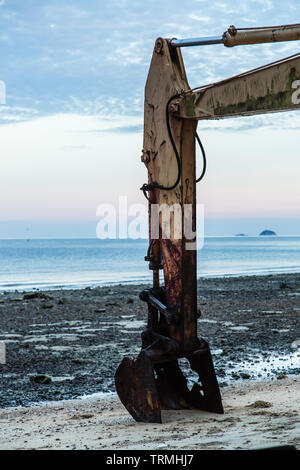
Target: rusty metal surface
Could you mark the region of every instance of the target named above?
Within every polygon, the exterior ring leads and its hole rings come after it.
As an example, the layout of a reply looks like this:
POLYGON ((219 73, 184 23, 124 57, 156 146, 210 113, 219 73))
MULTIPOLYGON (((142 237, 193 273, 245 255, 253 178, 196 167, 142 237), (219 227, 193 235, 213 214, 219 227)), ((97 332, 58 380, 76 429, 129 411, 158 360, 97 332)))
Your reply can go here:
POLYGON ((186 354, 182 349, 182 344, 170 337, 171 326, 178 321, 174 319, 174 312, 170 306, 164 305, 165 297, 164 289, 153 289, 141 292, 140 298, 148 304, 148 328, 142 332, 142 346, 140 354, 136 356, 124 358, 117 371, 115 377, 116 389, 123 404, 136 421, 161 423, 161 409, 190 409, 194 408, 217 413, 223 413, 221 397, 208 343, 201 338, 194 338, 195 347, 186 354), (191 367, 198 375, 198 381, 189 389, 187 380, 179 367, 178 360, 182 357, 187 357, 191 367))
POLYGON ((143 348, 137 357, 125 357, 116 372, 115 381, 118 394, 123 404, 136 421, 161 423, 161 409, 197 409, 217 413, 224 413, 220 393, 208 344, 203 340, 198 339, 198 349, 187 356, 192 369, 198 374, 199 380, 189 389, 187 380, 180 368, 177 360, 180 356, 179 351, 179 344, 169 338, 154 333, 150 330, 146 330, 143 334, 143 348), (152 344, 147 346, 149 340, 152 344))
POLYGON ((273 26, 269 27, 253 28, 235 28, 235 26, 230 26, 227 31, 223 35, 223 41, 224 45, 228 47, 232 47, 238 45, 245 45, 275 42, 291 41, 300 39, 300 24, 293 24, 295 25, 273 26))
MULTIPOLYGON (((181 207, 180 220, 183 234, 180 239, 175 236, 176 223, 174 212, 170 212, 171 231, 169 237, 165 239, 162 216, 159 220, 160 232, 158 239, 154 238, 150 229, 150 245, 146 258, 153 273, 153 288, 142 292, 140 298, 148 304, 148 327, 142 334, 142 346, 140 354, 134 357, 125 357, 116 372, 115 379, 117 393, 128 412, 138 421, 161 423, 161 409, 197 408, 221 413, 220 393, 207 343, 197 338, 196 260, 196 249, 190 249, 186 244, 195 242, 196 224, 196 203, 195 146, 196 120, 179 120, 171 115, 169 124, 180 161, 180 173, 179 184, 171 190, 157 189, 153 188, 149 190, 149 224, 151 229, 151 204, 165 204, 168 208, 177 203, 181 207), (189 390, 187 380, 177 363, 180 357, 187 357, 192 366, 201 378, 201 383, 196 384, 189 390), (189 239, 185 232, 186 216, 186 204, 192 207, 191 235, 189 239), (163 266, 165 284, 164 288, 159 287, 159 270, 163 266)), ((147 81, 145 96, 144 141, 142 160, 147 167, 149 179, 148 183, 156 182, 167 187, 172 186, 178 175, 178 169, 167 129, 166 110, 171 97, 183 89, 189 90, 180 51, 169 49, 167 41, 159 39, 156 44, 147 81)), ((176 102, 172 110, 176 110, 176 102)))
POLYGON ((116 390, 121 401, 128 411, 136 421, 161 423, 161 415, 159 401, 159 397, 156 388, 154 376, 154 370, 151 362, 146 353, 142 352, 136 357, 124 357, 116 372, 115 377, 116 390))
MULTIPOLYGON (((196 253, 186 249, 186 242, 185 238, 177 239, 174 233, 175 220, 174 213, 170 214, 171 233, 169 238, 165 238, 161 235, 159 241, 159 248, 151 233, 151 204, 165 204, 169 207, 178 203, 182 209, 181 223, 184 231, 184 204, 195 204, 195 136, 197 121, 189 120, 185 122, 174 118, 170 114, 170 128, 181 162, 181 176, 178 186, 169 191, 155 189, 149 190, 149 213, 150 243, 154 246, 152 265, 159 265, 161 256, 163 263, 164 281, 168 305, 178 309, 181 314, 181 322, 171 325, 170 336, 181 343, 187 351, 190 347, 196 334, 194 316, 196 308, 196 253), (189 268, 187 273, 186 266, 189 268)), ((148 170, 148 184, 155 182, 168 187, 175 183, 178 172, 174 152, 167 132, 166 109, 169 98, 182 90, 189 90, 184 67, 180 51, 169 47, 168 42, 159 38, 156 43, 148 75, 145 92, 144 131, 143 153, 142 159, 148 170)), ((158 272, 154 278, 158 286, 158 272)), ((163 225, 160 219, 160 230, 162 234, 163 225)))
POLYGON ((222 414, 224 411, 220 392, 209 346, 207 342, 202 339, 199 339, 199 348, 187 356, 192 369, 198 374, 200 384, 195 383, 190 393, 190 402, 197 408, 208 411, 222 414))
POLYGON ((300 108, 300 103, 299 94, 296 89, 299 87, 300 73, 300 53, 296 55, 236 76, 204 87, 192 93, 187 93, 180 99, 179 110, 176 115, 181 118, 192 119, 218 119, 230 117, 293 110, 300 108))
POLYGON ((248 28, 237 28, 232 25, 222 35, 218 36, 203 37, 182 39, 172 39, 168 42, 174 47, 182 47, 205 46, 209 45, 222 44, 227 47, 232 47, 238 45, 245 45, 275 42, 280 42, 296 40, 300 40, 300 24, 291 24, 289 25, 264 27, 248 28))

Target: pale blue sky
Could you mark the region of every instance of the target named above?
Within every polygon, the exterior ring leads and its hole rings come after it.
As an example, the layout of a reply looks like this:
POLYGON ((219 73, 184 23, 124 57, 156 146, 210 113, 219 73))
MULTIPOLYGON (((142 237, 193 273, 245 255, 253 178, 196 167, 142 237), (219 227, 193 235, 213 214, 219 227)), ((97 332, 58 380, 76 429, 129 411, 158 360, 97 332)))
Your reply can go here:
MULTIPOLYGON (((139 160, 142 146, 143 92, 155 37, 187 37, 220 35, 232 24, 238 27, 246 27, 300 22, 298 1, 258 0, 239 1, 175 0, 132 1, 122 0, 72 0, 0 0, 0 80, 5 82, 7 91, 6 104, 0 106, 1 169, 0 176, 0 237, 21 235, 22 231, 13 222, 20 221, 38 234, 37 223, 45 233, 48 226, 43 221, 51 222, 51 233, 66 234, 77 232, 82 235, 86 221, 86 234, 90 234, 98 204, 117 201, 119 195, 127 195, 130 202, 144 202, 138 189, 146 179, 146 170, 139 160), (69 229, 62 229, 68 221, 77 222, 69 229)), ((207 150, 208 168, 206 179, 199 187, 198 201, 204 204, 209 234, 226 234, 246 231, 256 235, 260 220, 267 219, 282 234, 300 233, 299 147, 300 111, 257 117, 202 123, 198 129, 207 150)), ((183 52, 190 85, 195 86, 223 78, 299 51, 298 42, 227 48, 220 46, 186 49, 183 52)))

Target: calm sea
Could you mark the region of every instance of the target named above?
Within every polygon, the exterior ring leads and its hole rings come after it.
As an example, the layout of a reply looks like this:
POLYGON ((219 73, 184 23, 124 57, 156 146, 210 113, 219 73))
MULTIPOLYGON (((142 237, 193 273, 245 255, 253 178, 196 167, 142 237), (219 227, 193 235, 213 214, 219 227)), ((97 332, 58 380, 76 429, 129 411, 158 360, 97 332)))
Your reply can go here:
MULTIPOLYGON (((110 240, 88 239, 32 239, 30 240, 0 240, 0 290, 24 289, 39 288, 81 287, 112 284, 117 283, 143 283, 151 280, 151 273, 148 269, 148 264, 143 260, 147 250, 147 240, 110 240)), ((206 238, 203 248, 198 251, 198 264, 197 273, 199 277, 243 275, 300 272, 300 237, 215 237, 206 238)))

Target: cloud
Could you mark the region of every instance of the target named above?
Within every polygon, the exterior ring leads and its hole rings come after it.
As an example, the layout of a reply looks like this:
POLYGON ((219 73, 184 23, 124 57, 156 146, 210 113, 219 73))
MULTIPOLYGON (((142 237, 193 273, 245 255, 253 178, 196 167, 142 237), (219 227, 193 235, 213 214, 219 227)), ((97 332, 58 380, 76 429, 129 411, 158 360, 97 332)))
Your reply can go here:
MULTIPOLYGON (((259 0, 239 1, 183 0, 97 0, 52 0, 48 2, 33 0, 4 2, 0 0, 1 9, 0 22, 1 63, 0 78, 7 86, 6 106, 0 105, 0 133, 1 149, 0 200, 5 202, 1 208, 0 219, 81 219, 93 218, 98 203, 112 201, 120 194, 127 194, 136 202, 145 202, 139 188, 147 179, 147 171, 140 161, 143 136, 143 113, 144 89, 156 38, 160 36, 177 38, 221 35, 233 22, 237 27, 286 23, 293 23, 298 2, 275 2, 259 0)), ((300 124, 300 113, 294 112, 214 121, 199 121, 198 130, 207 151, 208 172, 199 192, 211 213, 219 211, 225 218, 229 211, 278 210, 299 212, 299 160, 297 154, 297 143, 300 124)), ((297 51, 296 42, 240 47, 228 49, 221 45, 182 49, 189 84, 194 87, 226 78, 297 51)))
MULTIPOLYGON (((242 3, 238 0, 213 2, 190 0, 185 4, 180 0, 146 0, 142 3, 135 1, 104 0, 97 2, 93 0, 80 1, 54 0, 47 2, 32 0, 25 2, 4 2, 0 0, 4 7, 0 19, 3 66, 0 77, 7 84, 9 112, 5 116, 2 109, 2 123, 12 117, 16 120, 31 119, 35 114, 17 110, 22 108, 35 109, 39 116, 52 115, 65 112, 86 114, 104 113, 142 116, 144 87, 156 37, 190 37, 220 35, 233 22, 237 26, 262 25, 294 22, 296 0, 283 5, 267 0, 253 0, 242 3)), ((222 79, 291 53, 295 50, 295 44, 291 43, 241 47, 228 50, 221 46, 184 49, 183 54, 190 85, 195 86, 222 79)))
POLYGON ((206 23, 210 22, 211 18, 207 16, 200 16, 193 13, 191 14, 189 14, 188 17, 193 20, 206 23))
POLYGON ((30 120, 34 118, 39 114, 37 109, 14 106, 10 106, 2 105, 0 107, 0 124, 3 123, 3 124, 21 122, 30 120))
POLYGON ((68 114, 58 114, 29 121, 0 126, 0 138, 2 151, 0 182, 0 199, 6 202, 1 205, 0 219, 5 220, 62 219, 75 220, 79 218, 85 219, 94 217, 96 208, 102 202, 110 202, 121 193, 143 201, 143 196, 139 190, 146 177, 146 171, 140 160, 140 150, 142 146, 142 135, 138 133, 118 132, 123 126, 131 127, 138 122, 137 118, 120 116, 108 119, 104 116, 87 116, 68 114), (119 134, 116 139, 115 129, 119 134))

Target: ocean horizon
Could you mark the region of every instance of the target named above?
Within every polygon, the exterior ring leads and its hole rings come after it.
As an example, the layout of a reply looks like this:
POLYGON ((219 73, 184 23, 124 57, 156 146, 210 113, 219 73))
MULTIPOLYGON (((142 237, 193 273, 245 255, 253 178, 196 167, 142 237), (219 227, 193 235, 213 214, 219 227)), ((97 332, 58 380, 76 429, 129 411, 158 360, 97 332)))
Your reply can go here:
MULTIPOLYGON (((152 273, 148 268, 148 263, 144 261, 148 246, 148 241, 127 239, 123 240, 101 240, 94 238, 55 238, 43 239, 0 239, 0 291, 40 289, 79 288, 119 284, 139 284, 151 282, 152 273)), ((198 250, 197 257, 197 277, 210 277, 252 275, 261 275, 285 273, 300 273, 300 236, 279 236, 235 237, 206 237, 202 249, 198 250)))

